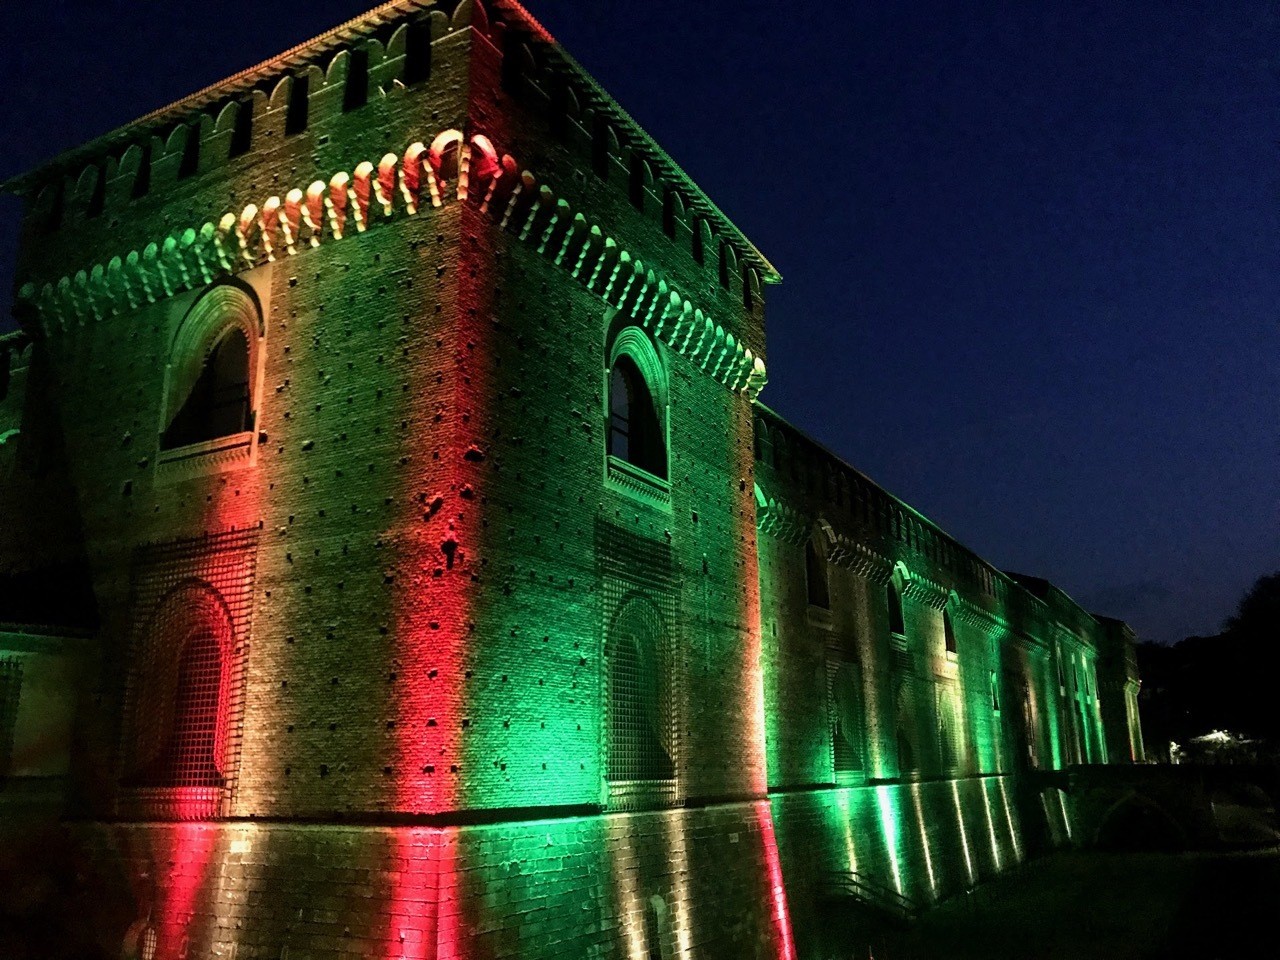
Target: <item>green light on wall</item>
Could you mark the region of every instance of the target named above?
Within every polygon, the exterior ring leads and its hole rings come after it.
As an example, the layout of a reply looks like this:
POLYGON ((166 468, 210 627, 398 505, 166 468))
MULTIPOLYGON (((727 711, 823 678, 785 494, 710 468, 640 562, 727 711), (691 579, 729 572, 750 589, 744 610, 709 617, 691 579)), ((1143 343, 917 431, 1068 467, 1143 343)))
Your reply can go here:
POLYGON ((951 788, 964 858, 968 885, 972 886, 976 880, 969 839, 959 792, 958 781, 952 779, 951 788))
POLYGON ((992 802, 989 789, 990 778, 984 778, 980 781, 983 798, 983 807, 987 825, 994 865, 998 873, 1002 868, 1002 859, 992 811, 992 802))
POLYGON ((850 805, 850 792, 847 788, 836 792, 836 797, 840 820, 840 826, 843 834, 847 865, 850 871, 855 873, 859 870, 853 831, 853 826, 850 805))
POLYGON ((1018 832, 1015 827, 1010 804, 1008 799, 1005 780, 1001 779, 999 783, 999 791, 1004 812, 1005 819, 1009 832, 1010 841, 1015 861, 1020 863, 1022 859, 1022 853, 1018 838, 1018 832))
POLYGON ((893 789, 885 785, 880 785, 875 788, 883 842, 888 854, 895 887, 899 894, 905 893, 902 873, 901 854, 899 847, 901 832, 898 812, 894 805, 893 789))
POLYGON ((916 819, 916 827, 921 840, 925 866, 931 898, 936 899, 938 891, 937 881, 934 870, 930 836, 924 816, 919 783, 912 783, 911 789, 916 819))

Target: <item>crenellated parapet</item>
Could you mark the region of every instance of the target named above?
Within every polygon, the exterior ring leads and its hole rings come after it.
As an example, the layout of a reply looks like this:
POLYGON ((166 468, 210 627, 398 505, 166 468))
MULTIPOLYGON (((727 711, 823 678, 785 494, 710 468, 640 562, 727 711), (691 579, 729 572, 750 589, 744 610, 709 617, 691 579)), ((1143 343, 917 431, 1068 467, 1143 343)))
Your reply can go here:
POLYGON ((129 212, 131 202, 151 194, 167 195, 177 183, 222 169, 250 164, 260 155, 273 149, 287 136, 318 125, 392 91, 404 89, 429 77, 432 43, 471 25, 488 34, 493 28, 482 5, 469 0, 448 4, 427 0, 398 0, 385 4, 302 45, 160 109, 60 157, 44 167, 9 181, 5 189, 27 195, 31 202, 30 218, 50 229, 80 220, 129 212))
POLYGON ((781 281, 778 272, 639 124, 513 0, 493 0, 492 6, 511 27, 503 36, 504 80, 508 87, 539 105, 558 137, 590 164, 597 177, 626 185, 633 207, 655 219, 667 235, 716 277, 722 288, 739 291, 749 312, 761 305, 761 284, 781 281))
POLYGON ((216 279, 351 237, 396 218, 417 216, 452 203, 468 204, 571 276, 573 280, 640 325, 724 386, 754 398, 768 381, 764 362, 658 271, 620 245, 605 226, 575 210, 546 183, 508 154, 501 154, 489 138, 446 129, 427 145, 424 141, 317 180, 179 231, 37 287, 29 282, 19 291, 19 304, 35 313, 47 335, 60 335, 207 284, 216 279))
POLYGON ((886 583, 895 570, 901 578, 902 594, 936 610, 951 608, 956 618, 997 643, 1011 643, 1042 654, 1056 641, 1095 650, 1101 630, 1098 620, 1057 587, 1039 578, 1002 572, 936 526, 926 518, 757 402, 754 416, 758 530, 793 545, 802 544, 817 523, 827 534, 829 563, 854 569, 871 582, 886 583))
MULTIPOLYGON (((131 216, 134 204, 149 196, 169 197, 177 188, 219 172, 229 176, 249 167, 293 135, 327 128, 332 121, 385 97, 411 95, 431 77, 432 45, 467 27, 502 53, 503 85, 544 113, 549 124, 599 177, 624 185, 635 209, 661 223, 661 229, 727 289, 738 290, 748 311, 761 305, 761 284, 778 280, 777 272, 683 171, 517 3, 498 0, 393 0, 307 43, 150 114, 3 186, 28 198, 28 228, 45 235, 83 223, 131 216)), ((79 301, 79 309, 95 312, 101 284, 118 285, 132 273, 124 255, 113 277, 108 262, 96 282, 90 268, 82 285, 74 276, 65 295, 79 301)), ((200 260, 220 222, 168 237, 182 247, 179 258, 200 260)))
POLYGON ((1102 628, 1097 619, 1062 590, 1044 579, 1017 573, 1010 573, 1009 578, 1021 588, 1018 592, 1037 603, 1039 617, 1053 623, 1054 639, 1059 645, 1074 646, 1079 645, 1096 652, 1102 628))
POLYGON ((755 407, 754 436, 756 462, 778 480, 781 488, 799 494, 829 518, 835 528, 859 529, 858 542, 873 539, 893 546, 895 556, 915 557, 910 565, 946 571, 948 581, 991 599, 997 605, 1007 602, 1008 578, 904 502, 797 430, 759 402, 755 407))

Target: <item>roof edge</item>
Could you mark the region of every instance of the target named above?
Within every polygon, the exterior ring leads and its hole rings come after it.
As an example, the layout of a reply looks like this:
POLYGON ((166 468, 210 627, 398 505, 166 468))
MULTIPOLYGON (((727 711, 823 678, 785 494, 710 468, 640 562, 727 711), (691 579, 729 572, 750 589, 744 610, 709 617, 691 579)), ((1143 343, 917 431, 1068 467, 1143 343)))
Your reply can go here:
MULTIPOLYGON (((379 28, 405 20, 416 13, 441 8, 440 0, 388 0, 362 15, 345 22, 305 42, 144 115, 79 146, 66 150, 33 168, 0 183, 0 193, 22 195, 51 177, 74 175, 80 167, 93 163, 111 150, 135 140, 141 133, 181 122, 223 101, 247 93, 271 78, 281 77, 363 38, 379 28)), ((717 226, 726 231, 762 274, 761 280, 772 285, 781 282, 781 274, 745 234, 647 131, 560 45, 545 27, 516 0, 460 0, 452 13, 478 5, 482 11, 503 15, 548 50, 587 87, 590 94, 655 162, 665 177, 679 182, 689 193, 692 203, 717 226)))
POLYGON ((364 14, 344 22, 311 39, 126 123, 92 140, 62 152, 33 168, 0 183, 0 193, 20 193, 34 182, 56 169, 76 166, 76 161, 89 162, 91 157, 130 137, 137 130, 176 122, 223 99, 251 89, 259 82, 285 72, 363 35, 360 31, 383 25, 392 13, 398 18, 437 6, 437 0, 388 0, 364 14))
POLYGON ((1051 606, 1047 598, 1040 596, 1023 581, 1028 580, 1040 581, 1059 594, 1086 617, 1098 624, 1100 618, 1047 578, 1012 572, 999 567, 898 496, 887 489, 803 429, 797 426, 757 398, 753 404, 846 469, 853 473, 954 544, 982 565, 1009 588, 1014 589, 1047 608, 1051 606))

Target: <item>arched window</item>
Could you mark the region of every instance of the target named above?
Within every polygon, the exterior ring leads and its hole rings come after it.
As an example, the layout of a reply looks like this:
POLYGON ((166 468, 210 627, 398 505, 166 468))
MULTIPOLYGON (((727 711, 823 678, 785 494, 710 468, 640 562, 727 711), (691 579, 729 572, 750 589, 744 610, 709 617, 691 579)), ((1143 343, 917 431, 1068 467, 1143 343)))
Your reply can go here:
POLYGON ((185 640, 179 660, 172 724, 162 751, 153 764, 150 777, 159 784, 181 786, 220 786, 224 781, 218 747, 218 720, 222 674, 222 656, 217 636, 207 627, 201 627, 185 640))
POLYGON ((825 551, 819 539, 821 534, 816 531, 805 543, 805 564, 808 605, 824 609, 830 609, 828 573, 825 551))
POLYGON ((169 449, 240 433, 250 429, 249 345, 243 330, 234 326, 224 334, 206 356, 197 379, 163 434, 162 449, 169 449))
POLYGON ((608 780, 614 782, 659 781, 674 779, 674 725, 672 721, 670 675, 667 662, 666 633, 659 610, 647 600, 636 597, 625 603, 610 627, 606 645, 608 689, 608 780))
POLYGON ((125 782, 132 787, 215 788, 225 785, 226 716, 228 709, 234 641, 231 615, 223 599, 207 584, 194 581, 175 589, 161 602, 141 636, 131 664, 129 684, 129 740, 125 782))
POLYGON ((953 654, 957 654, 957 642, 953 623, 949 611, 943 611, 944 643, 946 653, 953 654))
POLYGON ((647 960, 667 960, 667 951, 666 946, 669 934, 668 910, 662 896, 654 894, 645 904, 645 921, 644 926, 647 960))
POLYGON ((900 592, 896 583, 890 582, 887 587, 887 597, 889 620, 889 630, 892 635, 901 637, 905 635, 905 620, 900 592))
POLYGON ((667 456, 662 424, 653 395, 639 366, 629 353, 620 353, 614 361, 609 382, 609 421, 608 454, 663 480, 667 479, 667 456))
POLYGON ((161 437, 162 451, 251 432, 254 426, 253 375, 263 331, 261 308, 251 288, 229 280, 212 286, 195 302, 179 326, 170 350, 161 437))

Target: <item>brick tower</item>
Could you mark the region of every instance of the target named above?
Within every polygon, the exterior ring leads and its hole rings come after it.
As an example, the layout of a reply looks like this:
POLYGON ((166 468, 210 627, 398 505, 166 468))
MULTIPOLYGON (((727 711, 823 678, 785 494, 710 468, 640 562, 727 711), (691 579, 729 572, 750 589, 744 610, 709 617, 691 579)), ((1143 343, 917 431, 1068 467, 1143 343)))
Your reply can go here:
MULTIPOLYGON (((1035 687, 1042 714, 1061 709, 1046 668, 1058 655, 1048 628, 1004 658, 997 635, 1038 601, 789 428, 755 401, 766 380, 762 295, 778 274, 717 207, 516 2, 398 0, 106 136, 8 184, 28 200, 19 268, 21 334, 4 343, 21 365, 24 405, 11 390, 12 450, 49 450, 50 480, 6 493, 2 509, 27 518, 0 538, 5 570, 47 582, 56 570, 87 612, 69 626, 48 627, 45 659, 78 663, 72 768, 63 807, 71 836, 112 890, 93 915, 94 941, 139 957, 791 957, 795 950, 780 843, 792 850, 798 876, 858 830, 871 835, 864 868, 909 895, 935 896, 1021 856, 999 719, 971 717, 957 705, 1035 687), (995 865, 975 866, 968 839, 985 811, 995 865)), ((1063 626, 1091 664, 1092 626, 1063 626)), ((1087 694, 1073 716, 1093 731, 1087 694)))

